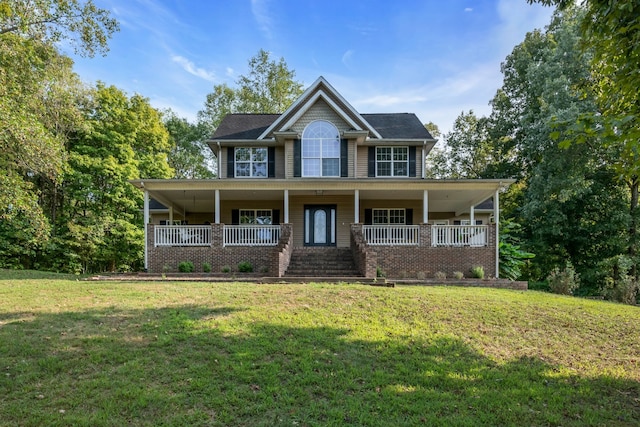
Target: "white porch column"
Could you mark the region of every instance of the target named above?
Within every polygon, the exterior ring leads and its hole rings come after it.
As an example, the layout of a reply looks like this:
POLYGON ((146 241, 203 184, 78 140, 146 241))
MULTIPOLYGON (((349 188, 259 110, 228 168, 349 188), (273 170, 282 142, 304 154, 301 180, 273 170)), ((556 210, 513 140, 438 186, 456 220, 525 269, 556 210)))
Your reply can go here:
POLYGON ((470 225, 475 225, 475 206, 472 205, 470 208, 470 225))
POLYGON ((287 224, 289 223, 289 193, 288 189, 284 189, 284 223, 287 224))
POLYGON ((429 207, 428 196, 428 190, 424 190, 423 195, 423 223, 428 223, 429 218, 428 211, 429 207))
POLYGON ((214 196, 214 220, 215 224, 219 224, 220 222, 220 190, 216 188, 214 196))
POLYGON ((494 221, 496 225, 495 229, 496 261, 495 267, 496 271, 496 278, 499 278, 499 189, 495 191, 494 200, 494 221))
POLYGON ((144 211, 143 215, 144 229, 144 265, 145 271, 148 270, 148 241, 147 243, 148 233, 147 226, 149 222, 149 194, 146 189, 144 192, 144 211))
POLYGON ((354 223, 358 224, 360 222, 359 219, 359 190, 355 189, 357 190, 354 190, 354 223))

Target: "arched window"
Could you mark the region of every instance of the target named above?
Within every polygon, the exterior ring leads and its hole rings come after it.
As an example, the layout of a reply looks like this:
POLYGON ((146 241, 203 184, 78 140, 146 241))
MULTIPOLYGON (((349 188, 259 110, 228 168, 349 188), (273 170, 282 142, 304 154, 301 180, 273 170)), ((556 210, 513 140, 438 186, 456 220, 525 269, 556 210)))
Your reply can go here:
POLYGON ((315 177, 340 176, 340 138, 338 129, 331 123, 327 121, 318 120, 311 123, 306 127, 302 135, 302 177, 315 177))

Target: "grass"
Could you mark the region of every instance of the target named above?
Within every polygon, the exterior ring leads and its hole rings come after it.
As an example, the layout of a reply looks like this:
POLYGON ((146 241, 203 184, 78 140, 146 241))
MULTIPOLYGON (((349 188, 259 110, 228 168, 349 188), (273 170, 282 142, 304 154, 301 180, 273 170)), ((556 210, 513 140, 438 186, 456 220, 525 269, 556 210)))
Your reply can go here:
POLYGON ((407 287, 383 288, 344 284, 270 285, 156 282, 148 283, 84 282, 57 277, 36 279, 16 278, 0 280, 0 425, 49 426, 191 425, 196 426, 440 425, 635 426, 640 423, 640 310, 636 307, 533 292, 451 287, 407 287))

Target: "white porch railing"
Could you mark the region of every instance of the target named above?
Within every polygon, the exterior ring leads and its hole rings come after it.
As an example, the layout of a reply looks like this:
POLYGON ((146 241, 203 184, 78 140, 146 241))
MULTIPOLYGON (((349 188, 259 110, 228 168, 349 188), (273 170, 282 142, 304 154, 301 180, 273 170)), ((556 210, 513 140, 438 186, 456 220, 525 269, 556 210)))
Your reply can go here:
POLYGON ((280 236, 280 225, 224 225, 224 246, 277 246, 280 236))
POLYGON ((432 240, 432 246, 488 246, 488 225, 433 225, 431 230, 432 240))
POLYGON ((419 225, 363 225, 363 233, 365 241, 370 245, 387 246, 400 245, 415 246, 419 245, 419 225))
POLYGON ((210 225, 156 225, 154 228, 154 246, 211 246, 212 229, 210 225))

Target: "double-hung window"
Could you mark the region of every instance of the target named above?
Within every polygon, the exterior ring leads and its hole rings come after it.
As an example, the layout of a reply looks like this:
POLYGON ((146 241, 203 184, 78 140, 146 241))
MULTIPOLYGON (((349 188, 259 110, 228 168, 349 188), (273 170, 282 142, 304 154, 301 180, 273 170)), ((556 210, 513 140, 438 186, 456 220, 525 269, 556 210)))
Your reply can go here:
POLYGON ((243 177, 266 178, 268 175, 268 152, 267 148, 259 148, 239 147, 235 149, 235 177, 243 177))
POLYGON ((336 177, 340 176, 340 164, 341 144, 338 130, 332 123, 325 121, 319 120, 311 123, 305 128, 302 137, 302 154, 301 158, 302 164, 302 177, 336 177))
POLYGON ((383 177, 405 177, 409 176, 409 158, 408 147, 376 147, 376 176, 383 177))
POLYGON ((372 216, 373 224, 387 225, 400 224, 406 224, 406 209, 397 209, 373 209, 372 216))
POLYGON ((273 211, 271 210, 241 209, 239 213, 240 224, 253 225, 271 225, 273 222, 273 211))

